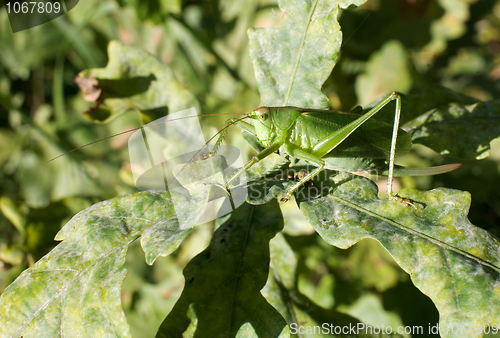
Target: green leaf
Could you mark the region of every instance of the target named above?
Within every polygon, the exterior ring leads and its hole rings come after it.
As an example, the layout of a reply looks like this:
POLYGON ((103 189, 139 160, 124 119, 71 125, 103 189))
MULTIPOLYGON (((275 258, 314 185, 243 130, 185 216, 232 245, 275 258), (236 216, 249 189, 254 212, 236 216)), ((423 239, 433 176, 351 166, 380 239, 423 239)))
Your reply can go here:
MULTIPOLYGON (((470 195, 466 192, 442 188, 424 192, 413 189, 403 189, 398 195, 412 201, 418 209, 395 202, 378 198, 376 185, 368 179, 341 174, 330 178, 331 194, 319 199, 299 199, 300 208, 313 227, 329 244, 342 248, 347 248, 366 237, 377 239, 389 252, 403 269, 410 274, 413 282, 420 290, 431 298, 440 312, 440 325, 479 323, 484 324, 494 324, 500 317, 500 242, 486 231, 472 225, 466 217, 470 206, 470 195)), ((442 337, 455 337, 450 333, 442 333, 442 337)), ((482 337, 477 334, 470 334, 471 337, 482 337)))
MULTIPOLYGON (((448 88, 438 85, 428 85, 426 86, 413 88, 408 94, 401 94, 402 107, 400 123, 404 128, 406 130, 412 126, 411 120, 416 119, 420 116, 432 110, 440 107, 444 107, 452 103, 467 105, 470 105, 479 102, 477 99, 458 93, 448 88)), ((388 123, 393 123, 394 119, 394 105, 387 105, 378 113, 376 119, 388 123)), ((363 113, 367 112, 370 109, 371 105, 364 108, 363 113)))
POLYGON ((329 108, 329 101, 320 89, 331 72, 337 59, 343 37, 337 19, 339 7, 345 8, 352 4, 359 5, 365 2, 364 0, 351 1, 347 0, 341 1, 316 0, 312 1, 290 0, 279 1, 280 9, 287 15, 279 26, 270 28, 250 29, 249 33, 250 55, 253 63, 261 97, 261 106, 292 106, 314 108, 329 108))
POLYGON ((412 135, 413 142, 425 145, 443 155, 461 159, 483 159, 489 155, 490 146, 490 142, 499 137, 500 137, 500 100, 492 100, 466 106, 462 104, 451 103, 431 110, 405 125, 405 129, 412 135))
POLYGON ((246 171, 248 186, 247 202, 251 204, 264 204, 274 199, 278 194, 287 190, 294 182, 287 179, 287 170, 289 163, 285 158, 277 154, 272 154, 261 161, 260 161, 251 167, 246 171))
POLYGON ((64 156, 48 164, 45 162, 64 152, 53 140, 39 128, 33 125, 25 128, 26 138, 24 142, 31 141, 32 148, 19 148, 13 156, 15 164, 17 165, 15 174, 18 181, 27 204, 32 207, 45 207, 52 201, 59 201, 65 198, 75 196, 94 196, 110 190, 109 184, 99 184, 97 179, 91 177, 79 161, 70 156, 64 156))
POLYGON ((358 98, 359 104, 363 106, 372 102, 384 96, 393 91, 406 93, 411 87, 412 82, 410 73, 408 68, 406 50, 400 42, 392 40, 385 43, 379 51, 371 56, 367 64, 365 72, 357 77, 355 85, 356 93, 358 98))
POLYGON ((0 163, 5 163, 7 159, 11 156, 13 152, 16 148, 16 144, 18 144, 20 139, 18 135, 11 131, 5 128, 0 128, 0 143, 2 146, 0 150, 0 163))
MULTIPOLYGON (((340 306, 343 312, 364 320, 369 325, 373 327, 392 327, 393 332, 397 332, 398 328, 404 326, 398 314, 384 309, 381 297, 374 294, 363 294, 356 302, 350 306, 340 306)), ((410 334, 401 335, 401 336, 410 338, 410 334)), ((413 335, 418 336, 418 333, 413 335)))
POLYGON ((145 21, 149 19, 157 22, 161 22, 166 14, 173 13, 179 13, 181 8, 181 0, 156 0, 145 2, 140 1, 136 0, 126 0, 125 2, 134 7, 138 17, 141 21, 145 21))
MULTIPOLYGON (((463 160, 482 159, 489 156, 490 142, 500 136, 500 100, 492 100, 483 102, 441 86, 428 86, 414 90, 408 94, 402 94, 402 107, 401 122, 402 128, 410 134, 414 143, 422 144, 443 155, 463 160)), ((377 120, 392 123, 394 113, 392 105, 387 105, 377 116, 377 120)), ((367 112, 370 107, 366 107, 362 112, 367 112)), ((360 161, 352 159, 349 161, 360 161)))
POLYGON ((51 59, 57 52, 57 48, 46 48, 49 46, 57 46, 64 38, 62 34, 50 24, 37 26, 31 29, 18 32, 13 36, 7 15, 0 17, 1 26, 0 33, 0 43, 3 47, 0 51, 0 58, 2 61, 2 68, 8 70, 13 79, 18 78, 25 79, 29 78, 31 71, 41 62, 51 59))
MULTIPOLYGON (((334 334, 333 327, 355 327, 360 321, 349 315, 333 310, 326 309, 319 306, 306 296, 301 293, 297 288, 298 263, 296 255, 283 236, 279 234, 271 240, 271 262, 272 266, 270 278, 262 292, 266 298, 282 315, 290 325, 290 333, 296 333, 301 325, 300 331, 305 333, 300 337, 345 337, 345 334, 334 334), (322 326, 324 323, 328 323, 327 329, 332 331, 328 332, 322 331, 325 334, 311 333, 315 326, 322 326)), ((374 337, 378 335, 368 335, 361 332, 355 337, 374 337)))
MULTIPOLYGON (((23 272, 5 291, 0 298, 0 336, 53 337, 65 336, 80 337, 131 337, 121 306, 120 287, 127 272, 125 266, 125 256, 128 245, 136 239, 142 236, 141 243, 151 264, 158 255, 168 255, 179 245, 191 229, 180 229, 175 212, 168 193, 142 192, 123 196, 96 204, 73 217, 56 236, 56 240, 64 240, 57 247, 31 267, 23 272)), ((195 222, 203 209, 193 209, 193 204, 185 203, 189 207, 187 211, 195 222)))
POLYGON ((81 72, 77 80, 81 88, 90 88, 89 100, 94 101, 98 98, 96 107, 87 112, 87 117, 96 122, 103 122, 129 110, 136 110, 142 113, 146 123, 171 112, 175 112, 197 106, 197 102, 193 95, 181 86, 174 76, 170 68, 162 63, 152 55, 140 48, 125 45, 117 41, 111 41, 108 46, 108 52, 109 62, 105 68, 89 69, 81 72), (93 78, 97 79, 97 86, 94 82, 93 78), (103 90, 99 96, 99 90, 103 90))
POLYGON ((267 280, 269 267, 269 241, 283 228, 283 219, 278 206, 272 202, 261 206, 243 205, 233 212, 216 231, 208 248, 191 260, 184 270, 186 284, 180 299, 160 327, 157 337, 235 337, 288 337, 285 320, 265 299, 260 292, 267 280))
POLYGON ((442 16, 439 19, 432 22, 431 29, 432 40, 422 49, 422 54, 426 61, 430 63, 434 58, 446 49, 448 40, 457 39, 466 32, 466 24, 470 14, 469 9, 472 1, 466 0, 438 0, 440 6, 444 12, 442 16))
POLYGON ((26 229, 27 217, 26 212, 24 212, 9 198, 5 196, 0 197, 0 210, 3 214, 14 226, 18 230, 21 235, 23 239, 26 234, 26 229))

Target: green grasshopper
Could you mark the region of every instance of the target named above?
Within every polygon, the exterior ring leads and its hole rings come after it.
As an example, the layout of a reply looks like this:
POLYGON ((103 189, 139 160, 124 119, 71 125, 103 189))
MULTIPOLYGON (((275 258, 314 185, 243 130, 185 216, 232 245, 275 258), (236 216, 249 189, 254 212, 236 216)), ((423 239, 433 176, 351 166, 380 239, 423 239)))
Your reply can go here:
POLYGON ((412 203, 393 194, 392 183, 394 176, 409 176, 432 175, 448 172, 457 168, 462 164, 453 164, 424 168, 397 168, 395 173, 394 159, 409 152, 411 145, 411 136, 399 128, 401 108, 401 98, 396 92, 392 92, 364 115, 334 111, 291 107, 260 107, 243 118, 232 119, 228 120, 215 145, 213 154, 221 143, 229 126, 234 124, 253 135, 264 148, 226 182, 226 189, 241 174, 256 163, 282 148, 289 156, 312 164, 315 168, 302 178, 287 191, 285 197, 280 199, 279 204, 285 203, 296 190, 319 173, 323 168, 351 172, 379 169, 385 166, 385 159, 389 158, 388 170, 382 170, 383 175, 388 175, 387 192, 390 200, 398 201, 416 207, 412 203), (393 126, 371 118, 392 100, 396 100, 395 119, 393 126), (242 120, 249 117, 254 121, 253 125, 242 120), (341 158, 351 158, 348 162, 341 158))
MULTIPOLYGON (((256 163, 282 148, 291 157, 311 163, 316 168, 300 178, 286 193, 284 197, 280 199, 279 204, 286 203, 295 191, 325 168, 340 171, 353 172, 375 170, 388 177, 387 192, 390 200, 399 201, 406 205, 414 205, 409 201, 393 194, 392 189, 393 176, 416 176, 441 174, 458 168, 461 164, 451 164, 434 167, 420 168, 409 168, 397 167, 395 172, 394 158, 409 153, 412 142, 409 134, 399 128, 401 108, 401 98, 396 92, 392 92, 364 115, 336 111, 291 107, 260 107, 243 117, 230 119, 226 122, 226 126, 218 133, 219 137, 212 149, 211 156, 215 153, 225 137, 229 126, 236 125, 254 136, 264 148, 226 182, 225 187, 227 191, 231 183, 246 170, 256 163), (371 118, 392 100, 396 101, 394 126, 371 118), (253 125, 242 120, 250 118, 254 121, 253 125), (389 157, 388 170, 385 161, 389 157)), ((50 162, 66 154, 99 141, 96 141, 53 158, 50 162)), ((139 127, 106 138, 106 139, 143 128, 139 127)))

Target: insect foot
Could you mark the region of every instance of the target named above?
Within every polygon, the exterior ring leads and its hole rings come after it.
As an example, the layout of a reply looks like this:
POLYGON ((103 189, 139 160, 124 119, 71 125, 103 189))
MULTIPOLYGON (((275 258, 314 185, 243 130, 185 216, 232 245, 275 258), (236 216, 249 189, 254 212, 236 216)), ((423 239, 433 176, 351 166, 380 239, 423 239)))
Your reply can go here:
POLYGON ((298 180, 301 180, 305 178, 310 172, 308 171, 303 170, 299 172, 298 176, 298 180))
POLYGON ((278 205, 281 205, 287 202, 288 202, 289 198, 287 194, 284 198, 283 196, 278 203, 278 205))
POLYGON ((402 198, 398 196, 391 196, 390 195, 389 200, 402 204, 405 207, 412 206, 416 211, 419 208, 417 204, 413 203, 410 199, 404 198, 402 198))

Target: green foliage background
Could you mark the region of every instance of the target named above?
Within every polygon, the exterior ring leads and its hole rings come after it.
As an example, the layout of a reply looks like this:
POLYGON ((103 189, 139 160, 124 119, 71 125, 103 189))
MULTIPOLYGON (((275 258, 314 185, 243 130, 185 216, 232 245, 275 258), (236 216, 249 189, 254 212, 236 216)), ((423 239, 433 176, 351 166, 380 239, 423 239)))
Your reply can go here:
MULTIPOLYGON (((279 24, 285 18, 274 0, 232 1, 228 0, 184 1, 84 0, 64 17, 30 30, 12 34, 5 10, 0 9, 0 213, 0 284, 1 291, 22 272, 56 246, 54 236, 74 214, 100 201, 135 191, 129 167, 125 136, 84 148, 47 165, 45 161, 73 148, 150 121, 165 112, 150 111, 139 115, 132 109, 115 110, 111 118, 94 111, 84 115, 93 105, 83 99, 74 79, 81 70, 106 67, 108 41, 115 40, 141 47, 169 66, 176 81, 197 99, 201 113, 245 113, 258 106, 260 99, 249 53, 247 31, 248 27, 269 27, 279 24)), ((339 61, 323 87, 332 108, 347 111, 359 104, 365 106, 393 90, 417 95, 438 84, 483 101, 500 98, 500 1, 370 0, 361 7, 341 11, 339 20, 344 36, 339 61)), ((427 325, 438 323, 438 313, 432 302, 415 288, 407 275, 376 241, 364 240, 347 250, 337 249, 327 244, 315 233, 291 202, 282 207, 285 211, 285 232, 276 239, 288 242, 297 261, 298 290, 314 307, 345 312, 371 325, 427 325)), ((173 308, 183 289, 182 270, 193 257, 207 246, 214 230, 214 224, 195 229, 172 255, 158 258, 153 266, 147 266, 140 246, 133 242, 127 254, 128 274, 120 296, 134 337, 152 337, 168 312, 173 308)), ((400 178, 400 186, 425 190, 437 187, 447 187, 471 192, 472 202, 469 218, 472 223, 500 236, 500 197, 499 193, 500 143, 494 141, 488 155, 487 147, 478 150, 478 161, 471 158, 458 171, 433 177, 400 178)), ((436 165, 455 161, 418 146, 398 163, 411 166, 436 165)), ((223 126, 224 116, 205 118, 206 135, 211 135, 223 126)), ((226 141, 243 149, 249 149, 235 127, 226 141)), ((475 133, 473 124, 462 133, 475 133)), ((405 122, 404 102, 401 121, 405 122)))

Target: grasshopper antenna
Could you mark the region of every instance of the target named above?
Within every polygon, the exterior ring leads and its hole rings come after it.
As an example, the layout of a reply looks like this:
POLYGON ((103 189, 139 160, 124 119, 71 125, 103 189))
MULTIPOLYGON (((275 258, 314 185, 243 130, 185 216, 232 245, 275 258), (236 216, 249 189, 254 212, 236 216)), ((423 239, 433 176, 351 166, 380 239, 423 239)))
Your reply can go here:
POLYGON ((341 47, 345 45, 344 44, 348 42, 349 40, 358 30, 364 23, 370 15, 371 13, 371 11, 370 11, 363 20, 358 26, 345 41, 344 40, 341 46, 341 47))
MULTIPOLYGON (((68 154, 86 147, 100 142, 109 139, 125 134, 139 130, 144 128, 150 125, 165 123, 172 121, 191 118, 198 117, 213 116, 224 115, 228 115, 232 116, 237 115, 242 115, 242 113, 220 113, 216 114, 205 114, 183 117, 155 123, 154 121, 147 125, 131 129, 115 134, 87 144, 83 145, 61 154, 53 158, 46 162, 47 164, 59 158, 68 154)), ((216 134, 217 136, 220 132, 216 134)))
POLYGON ((243 120, 247 118, 249 118, 251 117, 247 115, 243 117, 231 122, 215 134, 206 142, 205 146, 207 146, 214 138, 222 133, 228 128, 238 122, 243 120))
MULTIPOLYGON (((228 128, 238 122, 247 118, 250 118, 250 116, 246 115, 245 116, 229 123, 223 128, 215 134, 205 143, 205 147, 216 137, 222 133, 228 128)), ((182 172, 188 164, 192 162, 197 155, 201 152, 203 148, 199 150, 198 151, 194 156, 193 156, 189 162, 187 162, 181 170, 180 172, 182 172)))

